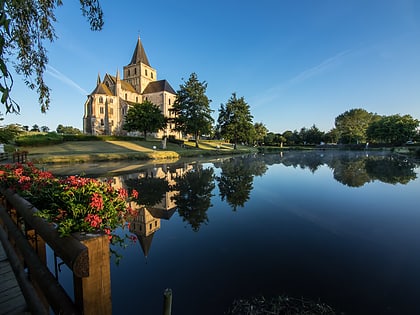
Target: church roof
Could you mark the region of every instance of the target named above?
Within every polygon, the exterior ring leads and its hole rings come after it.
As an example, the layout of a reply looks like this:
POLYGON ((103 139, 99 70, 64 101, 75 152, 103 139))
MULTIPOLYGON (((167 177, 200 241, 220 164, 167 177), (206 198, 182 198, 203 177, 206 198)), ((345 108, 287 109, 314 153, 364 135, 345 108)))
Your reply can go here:
POLYGON ((147 94, 161 92, 165 91, 173 94, 177 94, 176 93, 167 80, 161 80, 157 81, 154 81, 149 83, 143 92, 143 94, 147 94))
MULTIPOLYGON (((124 90, 132 92, 137 93, 137 92, 133 86, 129 83, 123 80, 120 80, 121 84, 121 88, 124 90)), ((111 75, 107 74, 112 81, 113 85, 115 85, 117 80, 116 81, 116 77, 111 75)))
POLYGON ((113 95, 110 90, 105 84, 101 83, 99 83, 91 94, 104 94, 110 96, 112 96, 113 95))
POLYGON ((140 62, 148 66, 150 66, 148 59, 143 46, 139 36, 137 43, 131 60, 129 65, 136 64, 140 62))

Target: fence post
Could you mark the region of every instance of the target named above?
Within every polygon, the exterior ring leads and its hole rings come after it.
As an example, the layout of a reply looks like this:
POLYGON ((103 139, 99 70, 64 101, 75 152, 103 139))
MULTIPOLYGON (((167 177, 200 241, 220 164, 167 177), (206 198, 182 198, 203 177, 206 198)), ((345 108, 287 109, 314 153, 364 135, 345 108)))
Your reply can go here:
POLYGON ((89 276, 81 278, 76 276, 73 277, 75 302, 77 306, 81 309, 84 315, 112 315, 111 289, 110 266, 110 253, 108 236, 103 234, 88 234, 76 233, 72 235, 88 248, 89 264, 89 276))
POLYGON ((164 292, 164 296, 163 311, 163 315, 171 315, 172 311, 172 291, 170 288, 166 288, 164 292))

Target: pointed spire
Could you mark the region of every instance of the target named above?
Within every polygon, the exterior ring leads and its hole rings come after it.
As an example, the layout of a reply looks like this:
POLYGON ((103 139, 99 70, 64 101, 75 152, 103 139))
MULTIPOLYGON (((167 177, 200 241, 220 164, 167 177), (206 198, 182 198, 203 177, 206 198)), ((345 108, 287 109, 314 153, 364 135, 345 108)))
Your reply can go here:
POLYGON ((143 46, 140 39, 140 35, 138 38, 138 39, 132 58, 130 64, 136 64, 140 62, 149 66, 150 66, 148 59, 143 46))
POLYGON ((98 71, 97 84, 98 86, 101 82, 101 79, 100 74, 98 71))

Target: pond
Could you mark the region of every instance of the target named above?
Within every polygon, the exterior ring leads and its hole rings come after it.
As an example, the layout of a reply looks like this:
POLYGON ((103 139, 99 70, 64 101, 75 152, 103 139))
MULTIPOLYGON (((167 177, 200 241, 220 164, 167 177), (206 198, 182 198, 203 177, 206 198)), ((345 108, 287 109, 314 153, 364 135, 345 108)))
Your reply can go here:
POLYGON ((420 314, 420 217, 419 196, 420 192, 419 165, 388 153, 311 151, 264 155, 251 155, 217 159, 205 162, 162 164, 152 165, 129 174, 114 177, 115 185, 137 189, 140 193, 139 215, 131 224, 130 231, 138 237, 137 242, 120 251, 123 257, 118 265, 111 264, 113 314, 161 314, 164 289, 171 288, 173 292, 172 315, 224 314, 235 299, 260 296, 269 297, 281 295, 318 301, 329 305, 339 314, 420 314))

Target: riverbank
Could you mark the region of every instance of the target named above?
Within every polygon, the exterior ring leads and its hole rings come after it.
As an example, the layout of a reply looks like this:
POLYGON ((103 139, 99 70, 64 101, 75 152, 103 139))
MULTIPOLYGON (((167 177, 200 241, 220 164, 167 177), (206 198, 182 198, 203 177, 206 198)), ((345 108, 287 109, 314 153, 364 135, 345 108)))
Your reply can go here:
POLYGON ((182 157, 195 157, 210 156, 227 155, 258 152, 257 148, 239 145, 235 150, 231 144, 220 141, 200 141, 200 148, 195 148, 195 142, 186 142, 183 146, 169 142, 164 150, 161 141, 69 141, 64 143, 42 146, 28 146, 20 147, 19 150, 28 152, 27 159, 36 164, 58 164, 81 163, 103 162, 127 160, 147 161, 148 160, 176 160, 182 157))

